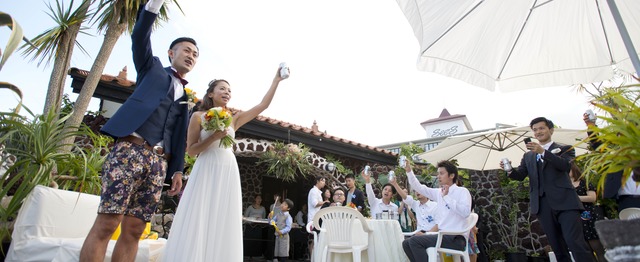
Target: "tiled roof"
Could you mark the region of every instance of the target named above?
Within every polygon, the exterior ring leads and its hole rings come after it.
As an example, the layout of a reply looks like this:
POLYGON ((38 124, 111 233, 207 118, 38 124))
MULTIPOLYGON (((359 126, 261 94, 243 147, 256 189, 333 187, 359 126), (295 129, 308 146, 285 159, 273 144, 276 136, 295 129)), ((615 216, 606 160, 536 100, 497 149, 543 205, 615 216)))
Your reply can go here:
MULTIPOLYGON (((315 131, 311 128, 306 127, 284 121, 268 117, 262 115, 258 115, 255 119, 259 121, 267 123, 273 125, 278 125, 285 128, 298 131, 325 139, 328 139, 354 146, 373 151, 395 156, 396 154, 384 149, 379 148, 360 143, 350 140, 333 136, 323 132, 315 131)), ((232 112, 234 113, 242 111, 231 107, 232 112)))
POLYGON ((465 118, 466 116, 467 115, 454 114, 456 115, 451 115, 445 107, 438 118, 427 120, 421 123, 421 125, 437 122, 439 122, 452 119, 465 118))
MULTIPOLYGON (((328 139, 349 145, 393 156, 397 155, 390 151, 345 139, 330 135, 323 132, 315 131, 311 128, 306 127, 272 118, 260 115, 254 118, 259 121, 289 129, 298 131, 325 139, 328 139)), ((102 75, 100 82, 120 87, 124 89, 135 89, 135 81, 133 81, 126 79, 126 73, 127 69, 125 66, 118 76, 114 76, 106 74, 102 75)), ((69 71, 85 77, 89 75, 89 71, 73 68, 69 71)), ((234 113, 242 110, 230 108, 234 113)))

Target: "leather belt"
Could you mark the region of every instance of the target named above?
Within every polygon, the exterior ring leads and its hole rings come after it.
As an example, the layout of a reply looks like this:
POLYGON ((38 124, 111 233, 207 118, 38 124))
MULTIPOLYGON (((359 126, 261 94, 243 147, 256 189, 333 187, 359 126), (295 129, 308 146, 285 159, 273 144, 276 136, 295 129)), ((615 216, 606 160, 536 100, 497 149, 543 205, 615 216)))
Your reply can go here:
POLYGON ((157 146, 152 146, 146 141, 142 138, 131 135, 126 136, 118 138, 116 142, 122 142, 122 141, 131 143, 137 145, 142 146, 146 149, 161 157, 165 158, 168 161, 170 158, 170 154, 165 154, 164 149, 163 147, 156 145, 157 146))

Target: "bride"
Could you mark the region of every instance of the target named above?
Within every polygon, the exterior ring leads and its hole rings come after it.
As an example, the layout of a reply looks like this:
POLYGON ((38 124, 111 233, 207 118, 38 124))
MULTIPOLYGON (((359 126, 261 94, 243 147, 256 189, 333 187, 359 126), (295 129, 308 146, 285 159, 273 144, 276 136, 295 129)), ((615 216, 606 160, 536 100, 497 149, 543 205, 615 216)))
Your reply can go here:
POLYGON ((201 123, 205 111, 213 107, 226 107, 231 97, 231 89, 229 83, 225 80, 220 79, 211 81, 198 111, 194 112, 189 123, 187 138, 187 153, 191 156, 198 156, 177 209, 163 257, 163 261, 242 261, 243 253, 242 230, 242 201, 241 188, 238 165, 232 147, 226 148, 219 146, 221 138, 227 135, 234 137, 236 130, 256 117, 270 105, 279 84, 283 79, 280 75, 279 69, 275 76, 269 89, 260 103, 247 111, 237 113, 233 116, 232 123, 227 130, 213 132, 202 130, 201 123))

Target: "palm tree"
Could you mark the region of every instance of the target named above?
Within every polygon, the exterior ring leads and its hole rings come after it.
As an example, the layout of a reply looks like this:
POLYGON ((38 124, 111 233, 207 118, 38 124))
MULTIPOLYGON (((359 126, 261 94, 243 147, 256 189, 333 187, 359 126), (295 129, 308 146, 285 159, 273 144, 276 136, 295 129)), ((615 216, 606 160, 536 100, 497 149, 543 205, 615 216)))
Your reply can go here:
POLYGON ((74 11, 72 10, 74 3, 72 0, 66 10, 63 2, 62 5, 59 0, 56 0, 56 6, 55 10, 50 4, 47 5, 50 11, 49 16, 56 22, 57 26, 49 29, 32 39, 35 45, 27 47, 23 53, 26 55, 33 55, 32 60, 39 58, 38 66, 45 61, 47 65, 54 59, 53 69, 50 78, 43 114, 47 114, 51 110, 55 110, 56 115, 59 112, 67 73, 75 44, 86 54, 86 50, 76 41, 77 35, 85 29, 82 24, 86 19, 91 0, 83 0, 80 6, 74 11))
MULTIPOLYGON (((102 12, 96 12, 95 16, 99 31, 104 31, 105 35, 103 43, 88 75, 85 80, 79 95, 74 105, 74 110, 71 116, 66 123, 66 127, 77 129, 82 120, 101 77, 105 66, 118 39, 127 30, 130 34, 135 24, 135 19, 141 4, 147 2, 142 0, 101 0, 99 7, 102 12)), ((161 8, 158 18, 162 21, 168 20, 166 5, 161 8)), ((176 0, 172 0, 181 12, 183 11, 176 0)), ((69 144, 69 141, 63 141, 62 144, 69 144)))

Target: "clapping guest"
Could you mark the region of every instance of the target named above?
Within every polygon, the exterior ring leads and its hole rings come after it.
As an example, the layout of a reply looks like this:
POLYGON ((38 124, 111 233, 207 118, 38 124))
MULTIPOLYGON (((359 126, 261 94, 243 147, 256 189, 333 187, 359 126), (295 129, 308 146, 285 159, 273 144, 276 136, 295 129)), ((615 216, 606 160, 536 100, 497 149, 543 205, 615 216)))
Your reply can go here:
POLYGON ((571 169, 569 173, 572 183, 585 209, 582 213, 581 216, 584 237, 593 251, 594 251, 599 261, 606 261, 604 257, 604 248, 599 239, 595 226, 595 221, 602 219, 599 213, 595 212, 595 208, 594 204, 597 199, 595 188, 591 183, 587 184, 585 180, 581 178, 582 175, 579 167, 573 161, 571 164, 571 169))
POLYGON ((396 194, 396 189, 392 185, 387 183, 383 186, 381 199, 376 198, 375 194, 372 187, 370 180, 370 173, 362 171, 362 175, 365 180, 366 193, 371 212, 371 216, 374 217, 378 214, 381 214, 383 211, 396 212, 398 208, 396 204, 391 201, 392 197, 396 194))
POLYGON ((266 214, 266 212, 265 208, 261 205, 262 199, 260 195, 255 195, 254 198, 253 204, 248 207, 247 208, 244 213, 244 216, 248 218, 254 218, 261 219, 265 218, 266 214))

